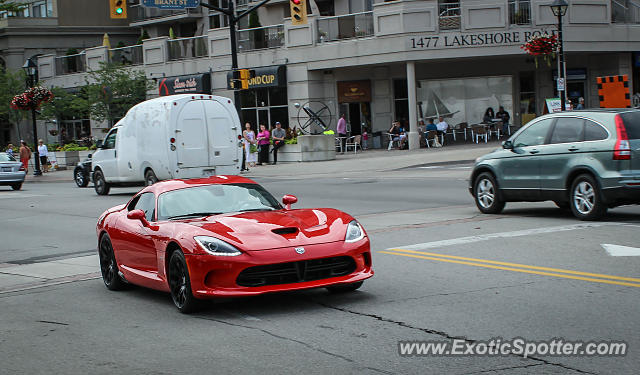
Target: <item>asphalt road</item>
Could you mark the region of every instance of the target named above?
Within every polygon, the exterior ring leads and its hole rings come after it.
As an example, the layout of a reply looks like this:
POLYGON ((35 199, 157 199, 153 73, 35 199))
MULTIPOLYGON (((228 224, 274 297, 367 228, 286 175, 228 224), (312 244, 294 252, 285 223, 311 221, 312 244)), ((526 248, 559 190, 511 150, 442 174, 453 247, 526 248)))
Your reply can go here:
MULTIPOLYGON (((298 207, 337 207, 358 217, 370 234, 376 275, 357 292, 338 296, 317 290, 211 302, 201 312, 188 316, 177 313, 168 295, 139 288, 110 293, 98 278, 24 290, 0 292, 0 361, 3 373, 150 373, 306 373, 509 374, 554 373, 635 374, 640 366, 640 257, 616 257, 608 255, 602 244, 636 247, 639 242, 640 207, 614 208, 603 222, 584 224, 550 203, 508 204, 503 215, 479 215, 466 188, 469 165, 448 164, 440 166, 425 166, 372 174, 337 174, 331 178, 283 176, 258 179, 276 197, 291 192, 299 197, 298 207), (546 355, 462 357, 446 356, 402 357, 398 354, 398 340, 462 340, 469 344, 498 337, 509 339, 519 337, 535 341, 561 338, 571 341, 625 341, 629 347, 626 357, 555 357, 546 355)), ((28 184, 18 193, 0 187, 0 281, 13 275, 3 274, 3 266, 77 257, 96 253, 95 221, 102 210, 128 200, 137 188, 114 189, 109 197, 97 197, 91 188, 80 189, 71 183, 28 184)))

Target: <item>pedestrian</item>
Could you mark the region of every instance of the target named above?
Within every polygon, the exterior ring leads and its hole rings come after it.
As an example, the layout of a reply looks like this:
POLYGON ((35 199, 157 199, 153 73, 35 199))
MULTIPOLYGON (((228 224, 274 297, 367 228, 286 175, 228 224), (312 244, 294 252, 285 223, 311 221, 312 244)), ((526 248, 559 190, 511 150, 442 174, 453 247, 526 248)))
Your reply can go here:
POLYGON ((444 145, 444 136, 449 126, 447 122, 445 121, 443 116, 439 116, 439 121, 436 125, 437 131, 440 136, 442 140, 442 145, 444 145))
POLYGON ((286 133, 282 127, 280 122, 275 122, 275 129, 272 130, 273 146, 272 153, 273 151, 273 161, 272 165, 277 165, 277 152, 280 147, 284 146, 286 133))
POLYGON ((499 106, 499 110, 496 114, 496 117, 500 119, 502 122, 502 130, 503 134, 508 134, 510 117, 509 113, 505 110, 503 106, 499 106))
POLYGON ((270 136, 269 132, 264 124, 260 124, 260 131, 257 136, 257 141, 259 149, 258 161, 258 165, 269 164, 269 154, 270 136))
POLYGON ((46 145, 41 138, 40 140, 39 138, 38 145, 38 152, 40 160, 40 163, 43 169, 43 172, 46 173, 48 172, 48 149, 46 145))
POLYGON ((582 96, 581 98, 580 96, 578 105, 576 106, 576 110, 581 110, 585 109, 584 103, 585 105, 585 100, 582 96))
POLYGON ((387 150, 391 150, 393 142, 397 142, 398 150, 403 148, 406 137, 404 130, 400 125, 399 121, 396 120, 392 122, 392 126, 388 132, 391 136, 391 140, 387 150))
POLYGON ((346 125, 345 114, 341 114, 341 116, 337 124, 336 131, 338 135, 340 141, 342 154, 343 153, 345 152, 345 146, 347 134, 347 129, 346 125))
POLYGON ((248 167, 255 167, 257 159, 257 142, 255 132, 253 131, 249 122, 245 123, 245 129, 243 132, 243 139, 246 163, 248 164, 244 169, 248 171, 248 167))
POLYGON ((21 142, 21 146, 19 150, 20 160, 26 172, 28 173, 28 164, 32 154, 31 150, 27 145, 27 144, 23 139, 21 142))
POLYGON ((8 154, 12 157, 14 157, 13 144, 9 143, 7 147, 6 152, 8 154))
POLYGON ((486 124, 492 124, 495 117, 494 111, 492 107, 488 107, 485 112, 483 116, 483 120, 482 122, 486 124))

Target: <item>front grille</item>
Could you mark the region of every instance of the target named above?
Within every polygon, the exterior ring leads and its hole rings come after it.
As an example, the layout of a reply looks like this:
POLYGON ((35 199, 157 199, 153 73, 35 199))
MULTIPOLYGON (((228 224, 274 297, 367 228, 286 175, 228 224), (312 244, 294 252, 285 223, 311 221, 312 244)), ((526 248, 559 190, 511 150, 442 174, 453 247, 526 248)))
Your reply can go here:
POLYGON ((347 275, 355 271, 356 266, 354 259, 348 256, 315 259, 295 262, 283 263, 251 267, 246 269, 241 272, 236 281, 239 286, 252 287, 293 283, 318 280, 334 277, 347 275))

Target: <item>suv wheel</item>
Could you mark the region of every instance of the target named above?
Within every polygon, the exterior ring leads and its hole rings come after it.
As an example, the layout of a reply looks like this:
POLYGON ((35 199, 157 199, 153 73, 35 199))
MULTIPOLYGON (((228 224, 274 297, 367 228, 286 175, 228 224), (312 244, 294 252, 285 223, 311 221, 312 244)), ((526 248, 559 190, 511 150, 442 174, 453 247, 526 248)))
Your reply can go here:
POLYGON ((486 214, 497 214, 501 212, 506 204, 499 197, 498 190, 498 186, 493 175, 487 172, 482 172, 476 179, 474 185, 474 196, 477 207, 482 212, 486 214))
POLYGON ((89 184, 89 179, 84 170, 80 167, 76 167, 74 171, 74 180, 78 187, 85 187, 89 184))
POLYGON ((574 216, 581 220, 598 220, 606 213, 607 208, 602 200, 599 187, 596 181, 591 175, 584 174, 577 177, 572 184, 570 194, 570 205, 574 216))
POLYGON ((145 184, 146 186, 150 186, 158 182, 158 179, 153 171, 154 170, 148 169, 145 173, 145 184))
POLYGON ((94 182, 94 186, 95 190, 98 195, 108 195, 110 188, 110 186, 106 181, 103 174, 100 170, 96 170, 98 171, 95 171, 93 176, 94 182))

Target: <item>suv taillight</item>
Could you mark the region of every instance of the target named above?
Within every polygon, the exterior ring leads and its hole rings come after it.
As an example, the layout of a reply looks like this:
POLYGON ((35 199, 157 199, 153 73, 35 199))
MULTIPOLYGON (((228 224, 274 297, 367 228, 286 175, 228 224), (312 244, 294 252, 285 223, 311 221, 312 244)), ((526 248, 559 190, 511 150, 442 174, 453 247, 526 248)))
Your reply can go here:
POLYGON ((613 160, 630 160, 631 152, 630 145, 625 127, 621 116, 618 113, 615 117, 616 132, 617 138, 614 150, 613 160))

